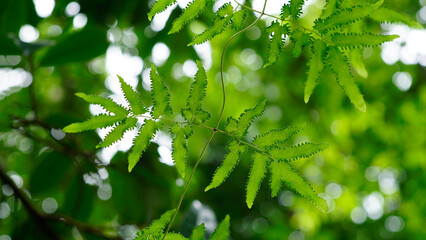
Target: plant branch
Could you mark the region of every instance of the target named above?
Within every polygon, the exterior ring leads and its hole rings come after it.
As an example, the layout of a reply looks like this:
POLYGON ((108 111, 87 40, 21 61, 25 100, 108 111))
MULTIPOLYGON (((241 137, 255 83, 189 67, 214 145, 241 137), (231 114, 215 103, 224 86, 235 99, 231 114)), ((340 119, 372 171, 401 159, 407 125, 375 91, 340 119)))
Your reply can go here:
POLYGON ((52 228, 48 223, 48 221, 54 221, 59 222, 75 227, 80 230, 88 233, 102 237, 106 239, 117 240, 122 240, 122 238, 118 236, 104 233, 104 227, 95 227, 85 223, 76 220, 68 216, 55 214, 44 214, 38 211, 33 205, 31 201, 24 191, 18 188, 15 183, 7 174, 5 169, 0 164, 0 178, 4 184, 9 185, 13 190, 15 195, 22 203, 25 208, 46 235, 50 237, 50 239, 57 240, 62 240, 63 238, 58 235, 52 228))
POLYGON ((264 14, 265 8, 266 8, 267 0, 265 0, 262 12, 258 18, 248 26, 231 36, 226 43, 222 52, 221 58, 220 69, 221 82, 223 99, 220 114, 214 128, 213 128, 209 138, 202 151, 194 166, 192 171, 186 183, 178 204, 171 220, 167 227, 167 228, 162 238, 164 240, 172 225, 175 219, 180 208, 188 187, 191 180, 200 162, 215 133, 218 131, 218 127, 222 118, 225 109, 226 99, 226 93, 223 72, 224 61, 226 50, 232 40, 241 34, 246 31, 258 22, 264 14))

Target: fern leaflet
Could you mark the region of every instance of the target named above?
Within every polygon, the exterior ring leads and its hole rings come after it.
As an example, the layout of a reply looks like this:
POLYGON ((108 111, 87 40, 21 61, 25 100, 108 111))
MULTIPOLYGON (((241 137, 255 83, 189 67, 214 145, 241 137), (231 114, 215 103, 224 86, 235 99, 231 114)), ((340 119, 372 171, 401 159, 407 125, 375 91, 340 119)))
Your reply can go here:
POLYGON ((153 16, 161 12, 162 12, 167 9, 167 8, 177 2, 175 1, 177 0, 157 0, 153 5, 150 12, 148 14, 148 18, 151 22, 153 16))
POLYGON ((206 73, 200 61, 197 61, 198 70, 195 76, 195 81, 191 85, 190 91, 187 102, 186 108, 182 110, 182 115, 187 121, 201 123, 207 120, 211 115, 203 110, 202 109, 202 102, 206 95, 207 81, 206 73))
POLYGON ((328 146, 325 144, 301 143, 303 144, 300 144, 295 146, 291 146, 286 148, 276 147, 273 148, 269 151, 271 156, 278 160, 288 160, 286 161, 294 160, 302 158, 306 158, 311 156, 316 153, 325 150, 328 146))
POLYGON ((349 48, 361 47, 365 47, 367 46, 372 47, 377 46, 385 42, 391 41, 399 37, 398 35, 385 35, 366 33, 358 34, 354 33, 346 34, 334 33, 336 34, 331 35, 330 39, 333 44, 338 47, 349 48))
POLYGON ((261 153, 256 152, 253 158, 253 162, 249 176, 246 188, 246 202, 248 207, 251 208, 259 189, 262 182, 266 174, 267 170, 267 166, 269 159, 266 155, 262 155, 261 153))
POLYGON ((281 26, 279 22, 277 21, 276 21, 271 23, 270 27, 265 28, 265 31, 272 37, 269 44, 267 58, 267 63, 263 66, 266 67, 275 63, 280 55, 283 44, 283 37, 281 37, 285 34, 289 34, 289 30, 286 24, 281 26))
POLYGON ((189 46, 199 44, 201 44, 209 40, 222 33, 227 27, 230 22, 232 17, 233 11, 232 5, 228 3, 225 3, 217 12, 214 18, 213 19, 213 25, 202 33, 196 36, 192 42, 187 45, 189 46))
POLYGON ((207 191, 213 188, 215 188, 221 185, 227 178, 233 170, 238 163, 241 155, 247 148, 246 146, 242 145, 236 140, 232 140, 228 145, 228 147, 227 147, 229 151, 223 162, 220 167, 217 168, 215 172, 211 184, 206 187, 205 191, 207 191))
POLYGON ((185 175, 186 162, 188 154, 188 144, 187 140, 192 133, 192 129, 190 126, 186 125, 182 127, 177 124, 175 124, 171 129, 171 133, 175 136, 172 142, 172 156, 176 167, 183 179, 185 175))
POLYGON ((329 60, 331 64, 332 71, 336 74, 337 80, 339 84, 342 88, 353 104, 361 111, 366 112, 366 105, 364 101, 363 97, 355 83, 353 75, 350 71, 348 62, 346 56, 338 49, 335 47, 330 49, 329 54, 329 60))
POLYGON ((318 39, 314 41, 312 48, 313 53, 308 63, 309 69, 307 73, 307 78, 305 86, 304 95, 304 99, 305 103, 307 103, 320 78, 320 76, 325 66, 325 62, 324 64, 326 53, 327 47, 325 43, 322 41, 318 39))
POLYGON ((369 5, 368 4, 364 5, 355 6, 351 8, 345 8, 333 14, 325 19, 318 19, 315 24, 314 28, 318 30, 319 33, 324 33, 331 29, 340 27, 342 25, 347 24, 368 16, 373 13, 376 9, 380 7, 384 0, 378 0, 375 4, 369 5))
POLYGON ((229 239, 230 233, 230 219, 229 215, 226 215, 226 216, 218 226, 215 231, 211 236, 210 240, 225 240, 229 239))
POLYGON ((89 103, 93 104, 97 104, 99 105, 106 110, 119 116, 126 116, 130 113, 127 109, 122 106, 118 104, 113 100, 109 98, 104 98, 99 96, 93 95, 89 95, 82 93, 76 93, 76 95, 84 100, 89 103))
POLYGON ((207 3, 210 3, 211 0, 195 0, 191 2, 189 2, 187 7, 183 10, 182 14, 176 19, 174 21, 171 29, 168 34, 172 34, 180 31, 183 27, 185 25, 191 21, 192 20, 199 16, 200 13, 203 12, 206 7, 207 3))
POLYGON ((422 25, 417 22, 417 21, 413 20, 404 14, 391 9, 386 7, 382 6, 375 11, 374 14, 370 15, 369 17, 374 20, 383 23, 383 22, 392 23, 402 23, 410 27, 416 28, 419 29, 423 29, 422 25))
POLYGON ((247 10, 243 9, 241 9, 233 14, 232 21, 232 28, 236 30, 241 30, 244 25, 244 23, 248 15, 248 14, 247 10))
POLYGON ((245 110, 240 116, 237 123, 235 130, 235 136, 239 138, 240 138, 244 137, 247 133, 248 129, 254 120, 258 117, 262 115, 265 109, 266 103, 266 101, 262 101, 253 108, 245 110))
POLYGON ((302 53, 304 46, 308 45, 310 41, 311 37, 310 34, 307 34, 301 31, 301 30, 297 30, 292 33, 291 38, 294 43, 293 52, 293 56, 295 57, 299 57, 302 53))
POLYGON ((205 230, 205 226, 203 222, 202 224, 201 224, 193 229, 190 239, 191 240, 204 240, 205 230))
POLYGON ((124 96, 130 105, 132 112, 134 115, 138 115, 146 113, 146 109, 145 109, 139 94, 133 90, 133 88, 129 85, 119 76, 117 76, 119 79, 121 86, 122 91, 124 95, 124 96))
POLYGON ((121 123, 117 125, 114 129, 109 132, 102 142, 97 145, 96 148, 100 148, 100 147, 104 148, 107 147, 120 140, 125 132, 136 127, 137 122, 137 118, 130 117, 132 118, 128 118, 121 123))
POLYGON ((277 162, 273 161, 270 166, 271 176, 271 182, 272 196, 275 197, 279 193, 283 181, 284 183, 302 196, 306 198, 312 202, 316 206, 323 211, 327 213, 328 208, 325 200, 317 195, 315 191, 309 183, 293 169, 289 163, 281 161, 282 162, 277 162))
POLYGON ((158 118, 163 115, 167 115, 171 114, 172 110, 171 106, 170 105, 170 96, 169 92, 162 79, 160 75, 158 75, 156 69, 154 65, 152 65, 150 74, 151 78, 151 85, 152 89, 151 93, 153 101, 153 108, 152 113, 151 113, 154 118, 158 118))
POLYGON ((289 126, 285 128, 277 130, 277 129, 272 130, 264 134, 256 136, 254 140, 253 139, 253 144, 260 148, 265 150, 269 148, 268 147, 283 143, 288 140, 288 139, 301 131, 305 128, 305 124, 301 124, 303 125, 295 126, 289 126))
POLYGON ((134 141, 133 146, 130 153, 128 157, 129 164, 128 169, 129 172, 133 171, 132 170, 140 159, 140 158, 142 154, 146 149, 150 143, 150 141, 154 135, 155 133, 159 128, 159 123, 156 122, 152 120, 145 120, 145 123, 141 128, 137 136, 134 141))
POLYGON ((290 14, 293 19, 298 19, 300 16, 302 11, 302 7, 304 3, 304 0, 290 0, 290 14))
POLYGON ((351 64, 354 69, 360 76, 364 78, 368 78, 368 72, 365 65, 363 61, 363 58, 362 49, 351 49, 350 52, 350 60, 351 64))
POLYGON ((84 131, 93 130, 99 128, 103 128, 111 126, 118 122, 119 122, 125 119, 125 117, 121 116, 108 115, 100 114, 102 115, 95 116, 88 120, 83 122, 75 123, 71 124, 63 129, 64 132, 69 133, 76 133, 84 131))
POLYGON ((170 221, 175 211, 176 210, 170 210, 165 213, 158 219, 153 221, 150 226, 143 229, 141 230, 143 231, 138 232, 138 236, 134 239, 137 240, 156 239, 160 239, 160 238, 163 234, 162 232, 166 226, 170 221))

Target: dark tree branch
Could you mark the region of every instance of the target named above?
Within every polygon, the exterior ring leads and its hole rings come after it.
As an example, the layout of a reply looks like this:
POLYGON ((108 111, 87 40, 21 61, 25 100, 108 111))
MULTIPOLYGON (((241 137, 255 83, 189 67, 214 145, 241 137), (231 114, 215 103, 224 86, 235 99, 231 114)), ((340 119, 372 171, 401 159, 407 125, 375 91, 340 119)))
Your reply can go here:
POLYGON ((57 214, 44 214, 40 212, 32 205, 31 201, 28 197, 22 190, 18 188, 14 182, 7 174, 5 169, 0 164, 0 178, 4 184, 8 184, 13 190, 16 197, 21 200, 22 204, 31 216, 37 223, 40 227, 51 239, 56 240, 63 240, 52 228, 48 223, 50 221, 54 221, 63 223, 67 225, 75 227, 79 230, 88 233, 108 239, 115 240, 123 240, 120 236, 108 233, 104 233, 107 228, 93 226, 89 224, 81 222, 72 218, 68 216, 57 214))

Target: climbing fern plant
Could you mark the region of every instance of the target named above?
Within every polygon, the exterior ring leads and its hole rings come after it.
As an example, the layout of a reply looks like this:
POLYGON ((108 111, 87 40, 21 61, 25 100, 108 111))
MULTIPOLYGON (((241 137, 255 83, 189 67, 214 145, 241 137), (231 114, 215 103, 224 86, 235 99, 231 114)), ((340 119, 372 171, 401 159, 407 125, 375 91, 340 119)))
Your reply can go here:
MULTIPOLYGON (((263 101, 252 108, 245 110, 237 119, 229 117, 223 129, 219 129, 225 106, 225 91, 223 75, 223 66, 225 51, 230 41, 259 21, 262 16, 267 15, 275 19, 263 31, 270 36, 264 68, 270 66, 277 62, 284 45, 284 41, 288 39, 294 57, 299 57, 306 49, 310 48, 304 101, 308 101, 319 80, 324 69, 329 68, 335 73, 337 81, 353 104, 361 111, 366 111, 366 104, 355 82, 351 67, 362 77, 367 77, 368 73, 362 61, 361 48, 366 47, 373 47, 399 37, 395 35, 384 35, 364 32, 366 17, 379 22, 396 22, 415 27, 422 27, 402 14, 383 6, 383 1, 328 0, 321 15, 311 26, 304 26, 298 21, 302 14, 303 0, 290 0, 288 4, 283 5, 279 16, 265 14, 266 0, 262 12, 238 3, 235 9, 230 3, 226 3, 215 12, 210 27, 195 37, 188 45, 201 44, 224 32, 228 27, 237 31, 228 41, 224 47, 221 60, 221 79, 223 96, 222 109, 214 127, 203 125, 211 116, 201 105, 206 94, 207 82, 206 73, 201 63, 197 62, 198 71, 189 91, 186 105, 174 112, 170 105, 170 92, 153 64, 150 73, 152 106, 144 106, 139 93, 118 76, 123 94, 129 107, 122 106, 111 99, 80 93, 76 94, 90 104, 98 104, 108 112, 79 123, 74 123, 64 128, 64 132, 73 133, 107 127, 113 128, 96 147, 107 147, 120 140, 126 131, 139 128, 128 157, 128 171, 132 171, 141 158, 157 131, 169 131, 172 136, 172 156, 178 173, 185 178, 188 153, 188 140, 196 128, 203 128, 211 130, 211 134, 187 180, 177 208, 165 213, 148 227, 139 232, 137 239, 188 239, 178 233, 168 233, 178 212, 191 179, 211 140, 216 133, 228 136, 227 153, 222 163, 217 169, 205 191, 218 187, 224 182, 238 164, 243 153, 251 150, 252 165, 246 185, 246 201, 248 208, 252 207, 262 182, 269 172, 271 193, 273 197, 277 196, 283 183, 307 199, 324 212, 328 211, 327 204, 315 191, 308 181, 292 167, 291 162, 309 156, 326 149, 328 145, 307 142, 296 145, 287 145, 286 140, 303 130, 304 125, 271 130, 255 137, 252 142, 245 141, 248 130, 255 120, 263 114, 267 102, 263 101), (259 17, 252 23, 244 27, 249 11, 261 13, 259 17)), ((213 4, 214 0, 194 0, 188 4, 179 17, 174 20, 169 35, 178 32, 213 4)), ((230 219, 227 215, 209 239, 218 240, 228 239, 230 235, 229 231, 230 219)), ((156 15, 176 3, 176 0, 158 0, 153 4, 148 16, 150 20, 156 15)), ((204 225, 199 225, 193 230, 190 240, 204 239, 204 225)))

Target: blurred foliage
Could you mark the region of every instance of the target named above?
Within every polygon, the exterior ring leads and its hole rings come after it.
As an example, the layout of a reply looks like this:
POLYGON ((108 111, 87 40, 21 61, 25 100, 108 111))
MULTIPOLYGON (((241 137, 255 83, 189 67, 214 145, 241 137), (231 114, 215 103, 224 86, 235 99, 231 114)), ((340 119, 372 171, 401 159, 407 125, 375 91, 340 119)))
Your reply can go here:
MULTIPOLYGON (((92 115, 88 105, 73 94, 80 92, 108 96, 117 91, 110 78, 122 71, 110 63, 109 53, 118 49, 129 59, 141 59, 142 65, 123 66, 131 70, 139 92, 147 94, 145 72, 154 61, 172 93, 171 107, 183 107, 191 81, 184 69, 199 57, 195 48, 186 46, 199 30, 210 24, 212 12, 208 11, 178 34, 166 35, 173 22, 167 21, 163 31, 154 31, 146 15, 153 1, 131 1, 95 0, 79 1, 80 13, 65 14, 71 1, 56 1, 50 17, 42 18, 37 15, 33 0, 1 0, 0 5, 0 83, 6 85, 23 77, 23 84, 2 91, 0 95, 0 159, 2 188, 0 192, 0 239, 48 239, 58 235, 62 239, 132 239, 138 229, 147 225, 166 211, 174 208, 182 191, 182 181, 174 168, 159 161, 164 146, 158 141, 150 146, 132 173, 127 173, 126 152, 119 151, 104 163, 105 153, 94 149, 100 138, 96 131, 77 135, 63 133, 58 130, 71 123, 87 119, 92 115), (37 42, 24 42, 21 36, 22 27, 28 24, 36 28, 39 34, 37 42), (164 62, 157 63, 163 56, 153 56, 153 50, 161 41, 171 52, 164 62), (78 22, 86 17, 87 21, 83 29, 76 29, 78 22)), ((370 76, 366 79, 354 74, 368 106, 366 114, 357 111, 334 82, 336 77, 327 68, 309 103, 303 102, 303 92, 306 75, 306 57, 291 58, 291 47, 284 47, 282 56, 273 67, 262 69, 268 36, 260 32, 267 23, 262 22, 230 43, 225 60, 225 76, 228 100, 224 115, 236 117, 245 109, 266 98, 269 104, 265 114, 249 131, 248 138, 270 129, 306 122, 305 135, 291 139, 295 144, 309 140, 329 143, 331 148, 314 157, 296 162, 295 167, 306 176, 328 201, 331 212, 322 213, 306 200, 285 189, 276 198, 272 198, 265 181, 252 208, 248 209, 245 203, 245 180, 251 164, 249 156, 243 156, 240 166, 220 189, 203 193, 214 171, 222 160, 228 138, 218 135, 213 140, 189 188, 174 229, 187 236, 199 222, 204 221, 208 234, 214 230, 218 221, 229 214, 231 218, 231 235, 233 239, 424 239, 426 235, 426 119, 426 70, 419 65, 384 64, 380 55, 380 48, 366 49, 363 56, 370 76), (409 91, 400 91, 391 80, 396 72, 407 72, 413 77, 409 91)), ((219 112, 221 101, 219 76, 221 50, 234 30, 228 29, 225 33, 210 42, 212 58, 205 106, 214 117, 207 124, 213 124, 219 112)), ((189 141, 190 151, 189 166, 193 165, 210 131, 198 131, 189 141)), ((420 7, 419 1, 386 0, 384 4, 414 16, 420 7)), ((312 13, 319 12, 324 1, 318 1, 306 11, 312 13)), ((178 5, 169 17, 175 19, 182 12, 178 5)), ((370 24, 368 28, 379 30, 380 25, 370 24)), ((247 21, 252 22, 256 16, 249 14, 247 21)), ((309 22, 309 14, 302 19, 309 22)), ((151 96, 142 96, 145 102, 151 96)), ((124 61, 122 57, 113 63, 124 61)))

